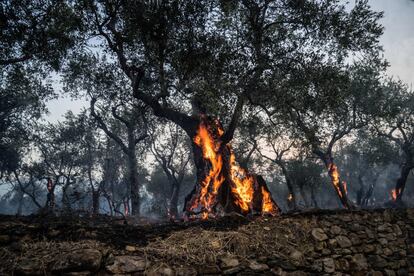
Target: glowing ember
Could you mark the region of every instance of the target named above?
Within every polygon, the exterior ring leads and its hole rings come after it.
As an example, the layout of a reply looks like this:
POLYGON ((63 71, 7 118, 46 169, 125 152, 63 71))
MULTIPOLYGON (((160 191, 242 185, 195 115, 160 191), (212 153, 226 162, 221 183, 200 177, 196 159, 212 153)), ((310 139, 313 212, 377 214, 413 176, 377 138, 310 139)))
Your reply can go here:
POLYGON ((396 201, 397 198, 400 193, 400 189, 392 189, 391 192, 391 196, 393 201, 396 201))

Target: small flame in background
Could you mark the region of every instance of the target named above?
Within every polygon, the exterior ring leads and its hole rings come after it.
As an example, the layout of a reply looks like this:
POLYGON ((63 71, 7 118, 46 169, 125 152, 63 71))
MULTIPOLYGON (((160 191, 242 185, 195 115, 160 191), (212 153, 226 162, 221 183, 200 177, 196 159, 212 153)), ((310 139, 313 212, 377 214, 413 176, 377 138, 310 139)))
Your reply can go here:
POLYGON ((400 193, 401 189, 392 189, 391 192, 391 196, 393 201, 396 201, 397 198, 400 193))
POLYGON ((293 199, 293 194, 291 193, 290 192, 287 198, 287 199, 290 203, 293 199))
POLYGON ((272 213, 274 212, 274 208, 270 193, 262 186, 261 188, 262 190, 262 212, 265 213, 272 213))
MULTIPOLYGON (((201 184, 201 192, 189 209, 194 210, 201 206, 204 209, 201 214, 202 219, 206 219, 210 216, 212 216, 211 212, 220 187, 225 180, 222 173, 223 163, 223 158, 220 152, 221 143, 214 139, 208 129, 206 124, 203 121, 199 126, 197 134, 194 138, 195 144, 201 147, 204 159, 211 163, 211 169, 201 184)), ((235 185, 231 190, 235 199, 234 203, 239 206, 245 213, 252 209, 254 190, 254 178, 244 169, 237 164, 234 153, 229 145, 227 145, 230 155, 230 175, 231 179, 235 185)), ((269 192, 262 187, 262 213, 269 213, 274 214, 276 211, 269 192)), ((217 120, 214 122, 217 129, 217 133, 218 139, 225 133, 217 120)))
MULTIPOLYGON (((337 192, 340 197, 343 198, 344 196, 342 193, 340 186, 340 178, 338 169, 335 163, 330 163, 328 167, 328 169, 332 179, 332 181, 337 192)), ((344 181, 342 181, 343 188, 345 192, 346 195, 347 193, 347 183, 344 181)))

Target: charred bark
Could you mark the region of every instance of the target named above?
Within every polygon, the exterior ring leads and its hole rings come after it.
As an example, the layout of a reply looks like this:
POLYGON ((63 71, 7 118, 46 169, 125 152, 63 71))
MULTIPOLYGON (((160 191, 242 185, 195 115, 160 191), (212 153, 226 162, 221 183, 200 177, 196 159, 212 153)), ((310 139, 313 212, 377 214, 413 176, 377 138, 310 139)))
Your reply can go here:
POLYGON ((396 196, 396 200, 395 200, 397 204, 402 204, 402 198, 405 188, 406 184, 409 174, 413 167, 411 164, 406 163, 406 164, 403 165, 401 169, 399 178, 397 180, 395 188, 396 196))
POLYGON ((340 177, 337 167, 330 152, 326 153, 321 152, 323 151, 318 150, 314 150, 314 154, 318 156, 323 162, 325 166, 328 171, 328 174, 330 178, 335 191, 338 196, 341 203, 345 208, 349 209, 353 208, 353 207, 347 196, 347 192, 345 188, 344 184, 340 177))

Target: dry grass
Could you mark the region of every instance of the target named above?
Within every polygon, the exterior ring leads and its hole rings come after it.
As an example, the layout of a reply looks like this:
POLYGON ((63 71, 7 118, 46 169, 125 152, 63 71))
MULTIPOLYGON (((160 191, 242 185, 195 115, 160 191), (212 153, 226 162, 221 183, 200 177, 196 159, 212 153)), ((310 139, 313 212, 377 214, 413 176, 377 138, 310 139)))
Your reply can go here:
POLYGON ((311 249, 311 243, 309 240, 309 232, 314 223, 310 220, 306 219, 294 220, 296 219, 259 219, 246 225, 241 226, 235 231, 219 231, 205 230, 201 228, 193 228, 175 232, 165 239, 159 239, 138 250, 149 259, 156 262, 163 261, 173 264, 187 264, 216 263, 218 257, 225 255, 231 255, 236 256, 241 259, 246 259, 262 257, 271 257, 288 258, 291 253, 295 250, 299 251, 305 254, 311 249))

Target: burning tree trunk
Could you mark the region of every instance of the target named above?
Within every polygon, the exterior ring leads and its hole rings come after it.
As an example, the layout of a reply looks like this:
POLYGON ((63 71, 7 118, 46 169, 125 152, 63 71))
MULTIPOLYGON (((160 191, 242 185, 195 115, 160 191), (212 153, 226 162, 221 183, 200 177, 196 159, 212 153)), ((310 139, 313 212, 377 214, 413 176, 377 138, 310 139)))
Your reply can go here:
POLYGON ((402 204, 402 197, 409 174, 413 167, 412 166, 408 164, 404 164, 401 169, 400 176, 397 181, 396 184, 395 189, 392 190, 392 197, 394 201, 398 204, 402 204))
POLYGON ((197 172, 197 183, 193 190, 186 198, 184 210, 188 216, 200 216, 206 219, 209 215, 213 216, 218 213, 228 212, 232 211, 246 215, 250 213, 261 213, 276 214, 280 211, 278 207, 271 197, 270 193, 265 182, 262 177, 250 174, 248 171, 238 165, 236 161, 230 145, 223 143, 222 137, 224 132, 219 122, 203 115, 193 140, 193 150, 197 172))
POLYGON ((343 206, 348 209, 352 208, 352 204, 349 201, 347 195, 347 188, 346 183, 345 181, 341 181, 339 172, 337 167, 333 160, 333 158, 330 153, 325 154, 320 151, 314 151, 314 153, 324 162, 326 169, 327 167, 329 178, 330 176, 331 181, 336 193, 338 196, 343 206))

